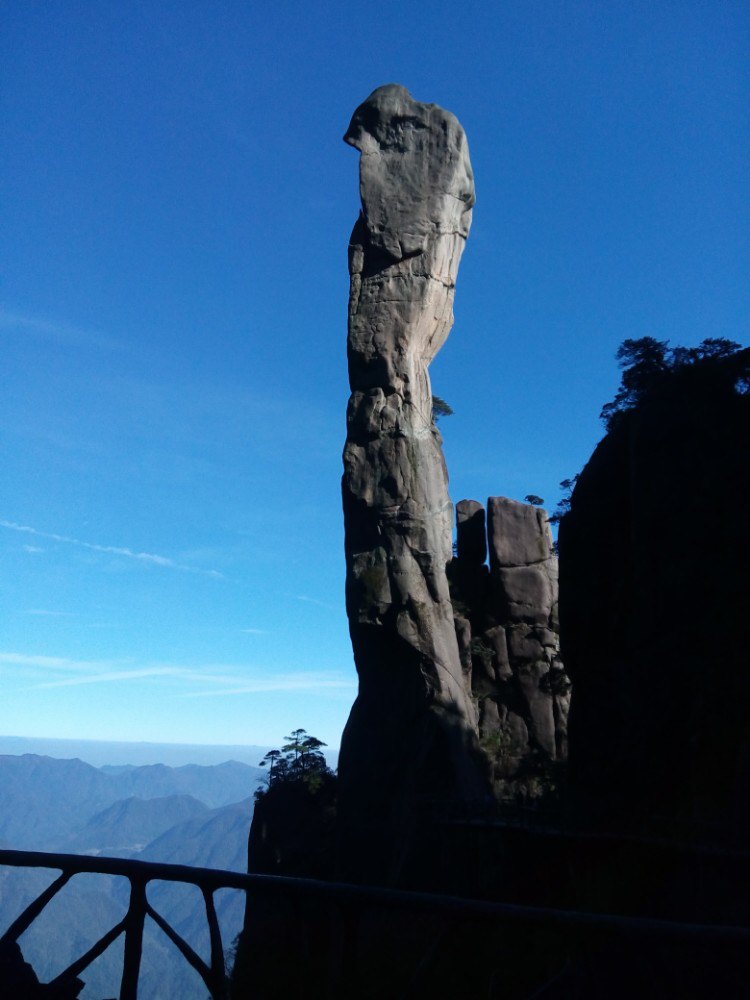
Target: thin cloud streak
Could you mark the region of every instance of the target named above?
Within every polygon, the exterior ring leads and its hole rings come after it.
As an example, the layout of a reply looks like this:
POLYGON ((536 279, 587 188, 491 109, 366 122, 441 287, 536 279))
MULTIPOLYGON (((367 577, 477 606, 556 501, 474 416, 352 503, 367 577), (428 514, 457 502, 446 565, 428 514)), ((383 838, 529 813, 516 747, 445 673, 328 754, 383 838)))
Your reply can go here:
POLYGON ((351 691, 356 687, 356 680, 329 672, 304 674, 299 672, 259 677, 257 667, 215 664, 192 667, 165 663, 153 663, 142 666, 129 666, 126 661, 91 661, 41 655, 0 652, 0 664, 10 665, 68 673, 74 675, 32 684, 27 690, 49 689, 94 684, 102 684, 167 679, 189 685, 211 686, 210 690, 181 692, 177 697, 214 697, 224 695, 295 692, 321 693, 332 690, 351 691), (250 669, 256 676, 248 679, 250 669))
POLYGON ((61 682, 49 682, 50 685, 88 683, 94 680, 104 682, 111 680, 129 679, 141 676, 170 676, 199 683, 214 683, 237 684, 244 679, 235 672, 228 675, 211 672, 205 668, 196 669, 174 664, 152 663, 142 667, 128 667, 128 659, 112 660, 81 660, 68 658, 0 651, 0 664, 10 665, 57 671, 63 671, 86 675, 83 677, 77 676, 61 682))
POLYGON ((62 617, 68 617, 75 616, 73 612, 55 610, 39 609, 27 609, 24 613, 28 615, 37 616, 62 617))
POLYGON ((288 692, 303 691, 314 692, 322 690, 353 690, 357 684, 352 680, 329 680, 312 677, 281 676, 267 681, 259 681, 247 683, 237 687, 206 691, 185 693, 180 697, 189 698, 214 697, 233 695, 276 692, 288 692))
POLYGON ((336 605, 314 598, 304 595, 295 595, 297 600, 305 603, 309 603, 329 610, 338 612, 342 610, 341 605, 336 605))
POLYGON ((123 344, 111 337, 97 332, 87 331, 65 323, 45 318, 16 313, 0 307, 0 329, 13 330, 45 340, 53 340, 64 345, 86 347, 118 351, 123 349, 123 344))
POLYGON ((44 669, 76 671, 83 671, 102 670, 114 666, 113 661, 102 661, 76 660, 64 657, 55 657, 43 655, 33 655, 10 652, 0 652, 0 664, 34 667, 44 669))
POLYGON ((140 562, 177 570, 185 572, 197 573, 217 578, 223 578, 223 574, 213 569, 208 570, 176 562, 170 558, 158 554, 143 552, 138 552, 126 547, 103 545, 87 542, 76 538, 38 530, 30 526, 20 524, 6 520, 0 518, 0 527, 17 532, 27 534, 105 554, 117 555, 140 562))
POLYGON ((45 689, 74 686, 96 683, 109 683, 115 681, 123 681, 163 676, 177 676, 181 673, 179 669, 161 668, 145 668, 136 670, 112 671, 81 677, 69 678, 62 680, 41 683, 32 686, 32 689, 45 689))

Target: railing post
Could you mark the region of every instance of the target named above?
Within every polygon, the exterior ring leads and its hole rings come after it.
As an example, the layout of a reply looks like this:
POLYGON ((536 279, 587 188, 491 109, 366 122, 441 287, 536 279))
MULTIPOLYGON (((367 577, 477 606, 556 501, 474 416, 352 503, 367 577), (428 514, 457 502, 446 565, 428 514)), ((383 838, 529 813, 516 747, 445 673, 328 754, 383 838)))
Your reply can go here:
POLYGON ((210 960, 212 984, 211 989, 212 1000, 224 1000, 227 995, 227 981, 221 933, 213 896, 213 890, 207 887, 202 887, 210 938, 210 960))
POLYGON ((143 943, 143 932, 147 905, 145 880, 130 876, 131 888, 129 908, 125 918, 125 940, 123 970, 120 992, 120 1000, 137 1000, 137 994, 143 943))

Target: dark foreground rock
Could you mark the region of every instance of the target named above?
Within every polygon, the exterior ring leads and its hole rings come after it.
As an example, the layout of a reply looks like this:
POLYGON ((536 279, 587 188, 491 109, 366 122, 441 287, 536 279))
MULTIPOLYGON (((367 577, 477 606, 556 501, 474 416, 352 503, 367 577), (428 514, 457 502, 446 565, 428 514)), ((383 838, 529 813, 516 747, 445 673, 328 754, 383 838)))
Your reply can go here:
MULTIPOLYGON (((231 994, 234 999, 272 1000, 303 995, 313 1000, 327 996, 331 977, 330 966, 331 908, 317 902, 260 893, 248 893, 244 927, 237 946, 231 994)), ((248 843, 248 870, 252 874, 331 880, 335 872, 335 827, 337 782, 333 773, 325 772, 310 780, 275 781, 257 800, 248 843)))
POLYGON ((679 370, 639 407, 621 415, 582 471, 560 528, 562 653, 574 686, 570 718, 570 784, 579 818, 587 826, 746 845, 750 831, 750 730, 747 719, 750 688, 746 635, 750 523, 741 506, 750 491, 750 398, 744 390, 750 351, 726 359, 679 370))
POLYGON ((85 984, 82 980, 74 977, 62 984, 53 985, 40 983, 32 966, 25 960, 19 945, 12 941, 2 941, 0 945, 0 995, 8 1000, 76 1000, 85 984))

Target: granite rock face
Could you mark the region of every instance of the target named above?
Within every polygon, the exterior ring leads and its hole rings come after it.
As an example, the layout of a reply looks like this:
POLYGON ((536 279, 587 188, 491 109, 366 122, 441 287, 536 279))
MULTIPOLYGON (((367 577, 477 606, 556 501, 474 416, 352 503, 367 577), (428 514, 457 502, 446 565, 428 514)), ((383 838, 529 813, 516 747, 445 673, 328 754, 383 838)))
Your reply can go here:
POLYGON ((463 500, 457 504, 457 554, 450 568, 456 630, 467 683, 478 705, 481 744, 491 763, 496 795, 502 799, 520 790, 533 795, 542 780, 549 780, 549 767, 567 756, 567 722, 570 686, 560 658, 557 615, 558 569, 546 512, 540 508, 501 497, 489 498, 485 543, 485 509, 475 501, 463 500), (489 569, 483 562, 489 548, 489 569))
POLYGON ((465 683, 454 626, 446 569, 451 556, 452 511, 439 432, 433 420, 428 366, 444 342, 453 323, 452 303, 459 262, 470 226, 474 189, 465 135, 455 117, 439 107, 415 102, 403 87, 391 84, 375 91, 355 112, 344 140, 360 151, 360 189, 362 208, 351 237, 349 255, 350 285, 348 335, 349 399, 342 488, 345 528, 347 610, 360 690, 343 736, 339 766, 341 835, 349 857, 358 856, 365 867, 344 874, 381 880, 397 880, 407 828, 420 801, 480 795, 483 785, 476 759, 476 710, 465 683))

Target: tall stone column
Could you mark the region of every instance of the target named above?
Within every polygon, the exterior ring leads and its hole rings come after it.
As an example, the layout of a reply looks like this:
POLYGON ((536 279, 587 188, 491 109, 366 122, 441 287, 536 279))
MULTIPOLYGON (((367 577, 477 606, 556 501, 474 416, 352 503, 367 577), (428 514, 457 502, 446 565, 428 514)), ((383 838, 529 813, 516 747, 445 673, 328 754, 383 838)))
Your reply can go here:
POLYGON ((458 265, 470 227, 474 188, 465 134, 454 116, 435 105, 417 103, 401 85, 385 85, 374 92, 355 112, 344 140, 360 151, 360 189, 362 208, 351 237, 348 360, 350 387, 342 489, 346 536, 347 610, 360 690, 343 735, 340 759, 340 829, 344 875, 394 883, 413 868, 414 835, 419 816, 449 800, 482 796, 484 787, 476 752, 476 712, 461 668, 446 573, 451 554, 451 508, 440 435, 434 423, 428 366, 445 341, 453 322, 452 306, 458 265))

